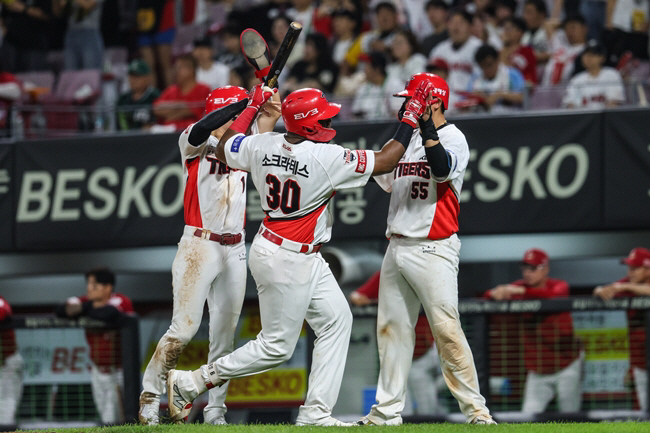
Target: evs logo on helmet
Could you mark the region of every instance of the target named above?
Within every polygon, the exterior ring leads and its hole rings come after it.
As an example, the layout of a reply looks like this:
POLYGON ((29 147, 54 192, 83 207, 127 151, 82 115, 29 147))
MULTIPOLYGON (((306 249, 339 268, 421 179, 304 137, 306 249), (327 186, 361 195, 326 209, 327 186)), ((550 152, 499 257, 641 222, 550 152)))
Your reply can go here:
POLYGON ((297 120, 303 119, 313 115, 318 114, 318 108, 314 108, 304 113, 298 113, 294 114, 294 119, 297 120))
POLYGON ((215 98, 211 101, 215 104, 229 104, 234 103, 239 101, 240 100, 236 97, 230 97, 228 98, 215 98))

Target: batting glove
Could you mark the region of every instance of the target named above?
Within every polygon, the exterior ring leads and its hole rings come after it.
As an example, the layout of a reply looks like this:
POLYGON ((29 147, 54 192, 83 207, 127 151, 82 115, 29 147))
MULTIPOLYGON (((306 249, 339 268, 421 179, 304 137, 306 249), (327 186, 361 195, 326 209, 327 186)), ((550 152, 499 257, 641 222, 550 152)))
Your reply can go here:
POLYGON ((249 100, 248 107, 254 107, 255 109, 259 109, 265 103, 279 90, 275 88, 272 89, 260 83, 252 88, 248 93, 249 95, 249 100))
POLYGON ((427 98, 433 88, 432 84, 425 81, 422 81, 416 89, 413 96, 406 105, 404 113, 401 121, 408 124, 414 128, 418 127, 418 120, 425 112, 427 105, 427 98))

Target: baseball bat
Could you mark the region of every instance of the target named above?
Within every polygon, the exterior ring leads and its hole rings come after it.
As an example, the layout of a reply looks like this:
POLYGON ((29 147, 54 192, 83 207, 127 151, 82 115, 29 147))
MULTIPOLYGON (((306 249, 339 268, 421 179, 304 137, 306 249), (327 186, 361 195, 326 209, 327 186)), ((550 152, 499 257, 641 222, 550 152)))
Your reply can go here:
POLYGON ((272 88, 277 87, 279 75, 280 75, 302 30, 302 25, 297 22, 292 22, 278 50, 277 54, 272 63, 269 73, 266 78, 265 85, 272 88))

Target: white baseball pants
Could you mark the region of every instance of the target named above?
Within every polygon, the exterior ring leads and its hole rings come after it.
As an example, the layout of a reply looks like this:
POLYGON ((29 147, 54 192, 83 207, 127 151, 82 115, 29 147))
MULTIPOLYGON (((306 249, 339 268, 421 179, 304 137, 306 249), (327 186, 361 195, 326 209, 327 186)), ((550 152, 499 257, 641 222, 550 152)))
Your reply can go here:
POLYGON ((352 318, 348 303, 321 254, 304 254, 286 250, 257 234, 250 250, 249 267, 257 285, 262 330, 255 340, 249 342, 229 355, 219 359, 215 364, 220 379, 232 379, 264 372, 280 365, 291 357, 297 343, 305 318, 316 335, 305 403, 300 408, 296 422, 309 424, 330 416, 338 397, 345 365, 351 332, 352 318))
MULTIPOLYGON (((195 227, 186 226, 172 266, 173 302, 173 313, 171 325, 159 342, 152 358, 145 371, 143 379, 143 391, 160 395, 164 392, 167 372, 176 366, 178 359, 184 348, 197 332, 201 322, 205 303, 207 298, 209 313, 209 351, 208 362, 212 362, 233 351, 234 345, 234 336, 245 295, 247 273, 246 266, 246 251, 244 241, 233 245, 224 245, 194 236, 195 227)), ((204 411, 204 417, 207 423, 223 415, 226 411, 225 400, 227 392, 227 385, 210 389, 209 394, 209 402, 204 411)))
POLYGON ((635 384, 635 388, 640 408, 643 412, 647 411, 648 405, 648 374, 647 370, 636 367, 633 367, 633 375, 635 384))
POLYGON ((449 238, 437 241, 392 237, 382 264, 380 279, 377 334, 380 363, 380 370, 375 404, 368 415, 369 420, 377 424, 398 422, 405 405, 405 396, 415 341, 414 331, 421 305, 424 307, 438 351, 441 369, 447 385, 453 396, 458 400, 461 412, 470 420, 479 415, 489 415, 484 398, 480 393, 477 374, 471 350, 461 327, 457 308, 458 300, 457 280, 459 259, 460 240, 454 235, 449 238))
POLYGON ((113 367, 109 367, 100 369, 96 365, 92 364, 91 371, 91 388, 94 402, 101 419, 102 424, 107 425, 119 424, 124 422, 123 403, 123 373, 121 369, 113 367))
POLYGON ((16 424, 16 411, 21 399, 23 387, 23 372, 24 362, 22 356, 17 352, 4 359, 4 364, 0 369, 0 426, 7 426, 16 424))
POLYGON ((581 352, 580 356, 573 362, 563 369, 553 374, 539 374, 533 371, 528 372, 525 384, 522 408, 522 412, 535 414, 544 412, 548 404, 557 396, 558 411, 563 413, 576 412, 580 410, 582 399, 582 375, 585 353, 581 352))

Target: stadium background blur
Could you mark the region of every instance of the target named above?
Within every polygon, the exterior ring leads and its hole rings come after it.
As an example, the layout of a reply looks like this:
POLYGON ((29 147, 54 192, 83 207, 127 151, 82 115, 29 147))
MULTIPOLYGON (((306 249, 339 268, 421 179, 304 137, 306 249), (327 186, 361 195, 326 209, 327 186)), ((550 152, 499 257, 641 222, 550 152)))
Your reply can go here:
MULTIPOLYGON (((300 21, 305 29, 279 83, 282 95, 301 87, 318 87, 344 108, 334 122, 338 132, 336 142, 350 148, 375 148, 392 135, 397 108, 390 96, 412 73, 426 70, 445 75, 468 71, 465 86, 452 87, 457 96, 448 116, 466 132, 472 153, 461 202, 461 257, 459 289, 461 299, 479 298, 489 288, 521 278, 520 259, 529 247, 543 248, 551 257, 551 276, 569 282, 571 298, 587 304, 512 303, 507 320, 469 300, 461 310, 464 327, 472 346, 492 410, 504 420, 641 418, 630 358, 630 326, 643 327, 643 315, 625 314, 631 303, 600 304, 591 297, 594 287, 622 279, 627 271, 620 261, 634 247, 650 245, 650 131, 647 127, 650 78, 648 47, 649 2, 620 0, 524 1, 507 0, 449 1, 211 1, 203 0, 129 1, 2 0, 0 54, 0 295, 11 304, 15 318, 49 315, 69 297, 85 293, 84 271, 103 264, 117 273, 116 290, 131 298, 139 318, 138 345, 129 349, 144 366, 171 316, 171 264, 183 226, 176 130, 183 126, 156 109, 159 100, 175 101, 170 85, 197 91, 229 84, 250 87, 256 80, 239 51, 239 33, 248 26, 259 30, 274 53, 290 20, 300 21), (586 346, 581 411, 560 415, 555 401, 541 417, 520 413, 526 373, 521 332, 533 322, 559 310, 572 312, 574 333, 586 346), (461 60, 431 54, 451 33, 463 40, 463 28, 449 29, 446 21, 460 10, 470 13, 466 39, 476 46, 492 45, 504 74, 491 81, 472 53, 461 60), (567 97, 573 75, 580 75, 584 50, 601 57, 613 80, 573 84, 585 92, 581 98, 567 97), (527 65, 534 53, 536 79, 516 70, 527 65), (521 16, 526 27, 520 38, 511 35, 521 16), (496 87, 471 85, 493 81, 496 87)), ((98 424, 99 418, 91 397, 88 352, 81 323, 21 321, 3 324, 16 329, 16 344, 25 361, 23 392, 17 415, 19 428, 98 424)), ((341 193, 333 203, 336 219, 332 241, 324 251, 346 294, 355 290, 381 266, 388 199, 374 185, 341 193)), ((307 329, 291 361, 276 372, 231 385, 229 421, 290 421, 304 393, 311 335, 307 329)), ((344 387, 335 414, 354 417, 366 412, 374 397, 377 371, 374 306, 354 307, 355 321, 344 387)), ((246 303, 238 331, 237 345, 254 337, 259 329, 254 282, 249 274, 246 303)), ((439 405, 434 414, 423 412, 413 405, 414 420, 460 420, 457 406, 438 378, 439 405)), ((205 322, 182 358, 180 367, 191 368, 206 360, 208 331, 205 322)), ((259 196, 251 189, 248 194, 247 241, 251 240, 262 217, 259 196)), ((183 100, 195 117, 203 111, 203 99, 183 100)), ((418 355, 426 352, 431 340, 424 339, 418 355)))

